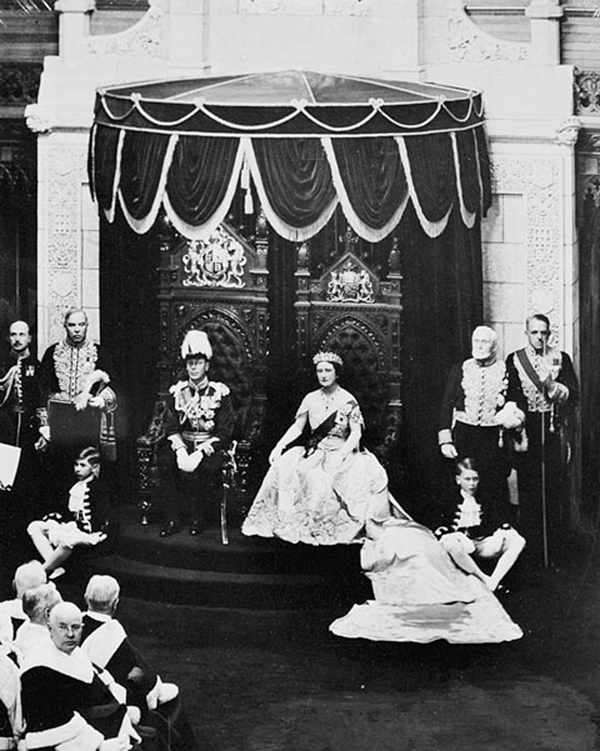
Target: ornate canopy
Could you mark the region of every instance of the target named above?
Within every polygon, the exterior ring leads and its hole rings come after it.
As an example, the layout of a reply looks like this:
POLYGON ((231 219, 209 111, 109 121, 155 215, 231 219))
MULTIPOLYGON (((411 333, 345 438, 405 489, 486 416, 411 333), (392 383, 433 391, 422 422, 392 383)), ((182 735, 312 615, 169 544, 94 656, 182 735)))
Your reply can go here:
POLYGON ((104 88, 97 92, 94 123, 90 137, 89 169, 92 192, 109 222, 114 220, 117 203, 131 228, 141 234, 151 229, 162 205, 177 232, 190 239, 206 238, 226 217, 238 186, 245 192, 246 211, 252 212, 253 194, 257 196, 270 224, 281 237, 298 242, 312 237, 326 225, 339 203, 353 231, 369 242, 379 242, 395 229, 411 201, 423 230, 432 238, 441 235, 455 206, 468 229, 486 212, 491 200, 489 165, 483 121, 483 105, 480 93, 441 85, 381 80, 299 71, 270 73, 139 83, 104 88))

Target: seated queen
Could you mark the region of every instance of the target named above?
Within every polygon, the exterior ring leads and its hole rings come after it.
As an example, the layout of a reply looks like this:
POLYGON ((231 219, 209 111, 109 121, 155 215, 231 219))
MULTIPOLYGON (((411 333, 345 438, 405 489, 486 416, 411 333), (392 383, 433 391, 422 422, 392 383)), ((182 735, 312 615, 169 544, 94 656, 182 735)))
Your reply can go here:
POLYGON ((388 517, 391 513, 387 474, 374 455, 360 446, 364 423, 360 408, 354 396, 338 384, 338 377, 343 365, 342 357, 332 352, 318 352, 313 359, 320 388, 307 394, 302 401, 292 424, 274 447, 269 458, 271 466, 242 526, 242 532, 249 536, 277 537, 290 542, 317 545, 334 545, 363 541, 365 534, 367 519, 388 517))

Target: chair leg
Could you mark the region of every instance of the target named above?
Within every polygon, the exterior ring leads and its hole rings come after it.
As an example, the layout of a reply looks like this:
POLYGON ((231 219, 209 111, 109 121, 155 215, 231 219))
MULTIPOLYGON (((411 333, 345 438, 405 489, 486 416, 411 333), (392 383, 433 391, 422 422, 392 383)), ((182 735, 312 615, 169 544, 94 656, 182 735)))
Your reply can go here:
POLYGON ((227 504, 229 487, 229 483, 224 483, 223 486, 220 504, 220 516, 221 540, 223 545, 228 545, 229 543, 227 523, 227 504))

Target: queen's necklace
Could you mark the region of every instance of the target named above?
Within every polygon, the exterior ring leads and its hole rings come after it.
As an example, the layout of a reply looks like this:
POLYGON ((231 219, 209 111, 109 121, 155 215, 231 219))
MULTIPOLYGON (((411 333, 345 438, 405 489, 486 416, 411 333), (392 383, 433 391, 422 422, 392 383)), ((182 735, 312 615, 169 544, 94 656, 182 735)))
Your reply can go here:
POLYGON ((330 409, 339 392, 339 388, 337 385, 331 392, 327 393, 324 392, 323 389, 320 389, 320 393, 323 407, 326 411, 330 409))

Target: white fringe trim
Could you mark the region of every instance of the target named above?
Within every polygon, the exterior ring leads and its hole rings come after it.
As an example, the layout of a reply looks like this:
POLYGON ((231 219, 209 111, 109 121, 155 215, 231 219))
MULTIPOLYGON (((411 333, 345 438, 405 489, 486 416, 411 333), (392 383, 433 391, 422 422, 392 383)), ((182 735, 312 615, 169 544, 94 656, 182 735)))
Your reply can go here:
POLYGON ((425 215, 419 201, 415 188, 413 180, 409 157, 403 137, 397 135, 395 139, 398 145, 400 156, 404 167, 409 189, 409 194, 418 218, 423 229, 429 237, 435 238, 441 235, 446 228, 453 206, 452 202, 447 213, 442 219, 436 222, 430 221, 425 215))
POLYGON ((164 158, 160 177, 152 205, 150 210, 146 216, 141 219, 136 219, 130 214, 126 208, 124 199, 120 189, 118 190, 119 201, 124 217, 131 228, 138 234, 145 234, 152 226, 156 220, 165 191, 168 172, 170 167, 175 149, 179 139, 179 135, 175 134, 170 137, 164 158))
POLYGON ((461 180, 461 168, 457 142, 456 135, 455 133, 450 133, 451 137, 455 169, 457 191, 461 216, 463 222, 468 229, 472 229, 475 223, 476 216, 476 212, 469 212, 465 206, 461 180))
POLYGON ((108 222, 112 224, 114 222, 118 187, 120 181, 121 171, 121 164, 123 144, 126 131, 121 130, 118 138, 115 163, 115 170, 113 178, 113 184, 111 194, 111 203, 108 209, 105 210, 105 215, 108 222))
POLYGON ((338 204, 337 195, 324 210, 316 221, 306 227, 300 228, 294 227, 281 220, 274 210, 268 198, 252 145, 251 139, 247 138, 247 158, 250 168, 250 172, 254 181, 262 208, 267 219, 277 234, 286 239, 293 242, 302 242, 311 238, 324 228, 331 218, 338 204))
POLYGON ((377 243, 389 235, 396 227, 400 221, 408 204, 409 196, 408 192, 403 200, 399 205, 392 218, 381 228, 375 229, 364 223, 356 213, 351 203, 341 175, 333 146, 330 137, 323 137, 321 141, 329 162, 334 186, 343 212, 351 227, 357 235, 368 242, 377 243))
POLYGON ((234 196, 245 157, 246 139, 241 138, 234 163, 230 180, 222 202, 206 223, 196 226, 190 225, 182 220, 173 208, 170 202, 167 191, 163 198, 163 204, 167 215, 176 230, 189 240, 199 240, 207 238, 225 219, 230 209, 234 196))

